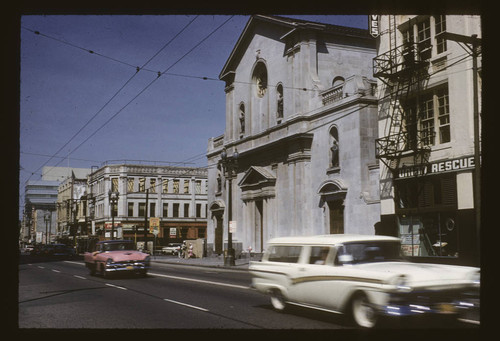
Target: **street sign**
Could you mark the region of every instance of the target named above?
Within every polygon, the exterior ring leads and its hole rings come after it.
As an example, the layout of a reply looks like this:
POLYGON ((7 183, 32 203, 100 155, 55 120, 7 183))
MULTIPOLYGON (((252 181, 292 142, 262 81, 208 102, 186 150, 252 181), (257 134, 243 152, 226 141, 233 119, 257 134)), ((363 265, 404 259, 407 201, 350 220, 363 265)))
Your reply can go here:
POLYGON ((149 221, 149 227, 150 233, 152 233, 156 235, 159 233, 160 219, 159 217, 151 217, 149 221))

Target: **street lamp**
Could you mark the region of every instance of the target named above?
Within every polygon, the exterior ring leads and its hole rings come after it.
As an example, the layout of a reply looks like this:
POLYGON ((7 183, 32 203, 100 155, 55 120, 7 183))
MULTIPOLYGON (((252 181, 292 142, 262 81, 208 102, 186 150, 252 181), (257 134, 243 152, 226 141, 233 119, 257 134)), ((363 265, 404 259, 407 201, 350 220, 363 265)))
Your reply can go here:
POLYGON ((228 246, 227 255, 224 260, 224 266, 235 266, 235 258, 234 250, 232 246, 232 233, 230 229, 230 223, 232 219, 232 179, 237 176, 238 160, 239 155, 236 148, 235 149, 232 156, 228 156, 225 148, 222 149, 221 156, 221 162, 225 178, 228 180, 228 246))
POLYGON ((114 237, 114 219, 115 213, 114 206, 117 204, 119 196, 119 192, 112 192, 111 189, 108 193, 110 203, 110 207, 112 220, 112 225, 111 238, 113 241, 114 237))
POLYGON ((45 244, 48 244, 48 225, 51 219, 50 218, 50 213, 46 212, 44 216, 44 220, 46 224, 46 231, 45 240, 45 244))

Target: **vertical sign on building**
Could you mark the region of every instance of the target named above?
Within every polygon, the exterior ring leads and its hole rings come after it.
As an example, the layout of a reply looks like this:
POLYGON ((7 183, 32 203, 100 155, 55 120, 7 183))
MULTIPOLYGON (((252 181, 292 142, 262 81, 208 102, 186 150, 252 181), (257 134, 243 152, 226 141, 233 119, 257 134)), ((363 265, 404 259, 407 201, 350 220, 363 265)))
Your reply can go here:
POLYGON ((379 16, 377 15, 370 15, 369 18, 369 31, 371 36, 375 38, 377 38, 379 35, 380 34, 379 29, 379 16))

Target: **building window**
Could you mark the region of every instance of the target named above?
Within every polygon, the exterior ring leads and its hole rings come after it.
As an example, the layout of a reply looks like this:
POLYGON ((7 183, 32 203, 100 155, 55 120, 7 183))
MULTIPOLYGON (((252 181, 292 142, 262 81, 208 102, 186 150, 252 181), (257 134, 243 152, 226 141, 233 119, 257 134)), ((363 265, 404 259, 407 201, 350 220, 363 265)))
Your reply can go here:
POLYGON ((335 167, 339 167, 339 140, 338 131, 337 127, 332 127, 330 130, 330 166, 331 168, 335 167))
POLYGON ((434 145, 434 112, 433 93, 422 96, 419 106, 421 119, 420 122, 420 128, 422 136, 422 141, 423 145, 434 145))
POLYGON ((449 100, 448 93, 448 88, 443 88, 436 91, 436 96, 438 116, 439 132, 440 143, 446 143, 451 141, 450 128, 449 100))
POLYGON ((111 191, 114 192, 118 192, 118 178, 112 178, 112 182, 111 191))
POLYGON ((146 179, 144 178, 139 178, 139 192, 145 192, 145 183, 146 179))
POLYGON ((133 217, 134 215, 134 211, 133 213, 134 207, 134 203, 130 202, 128 204, 128 217, 133 217))
POLYGON ((189 189, 190 181, 186 179, 184 181, 184 192, 182 193, 187 194, 191 193, 190 192, 189 189))
POLYGON ((132 193, 134 190, 134 178, 128 178, 127 181, 127 192, 132 193))
POLYGON ((185 203, 184 206, 184 217, 187 218, 189 217, 189 211, 190 205, 189 203, 185 203))
POLYGON ((431 49, 432 47, 431 42, 431 38, 430 19, 428 18, 417 24, 418 50, 419 50, 420 60, 426 60, 430 59, 431 55, 431 49))
POLYGON ((200 204, 196 204, 196 217, 202 217, 202 216, 201 213, 202 215, 201 209, 202 211, 202 205, 200 204))
POLYGON ((163 203, 163 215, 161 216, 165 217, 168 217, 168 203, 163 203))
POLYGON ((149 212, 149 216, 152 217, 156 217, 156 204, 154 203, 150 203, 149 212))
POLYGON ((178 216, 179 218, 179 205, 178 203, 174 203, 173 206, 173 217, 177 218, 178 216))
POLYGON ((202 188, 201 190, 202 181, 200 180, 196 180, 195 185, 195 194, 201 194, 202 188))
POLYGON ((150 192, 152 193, 156 193, 156 179, 152 178, 151 180, 150 178, 150 192))
POLYGON ((179 179, 175 179, 174 181, 173 179, 173 193, 178 194, 179 192, 179 179))
POLYGON ((163 179, 162 184, 162 192, 164 193, 168 193, 168 184, 169 180, 167 179, 163 179))
POLYGON ((437 54, 445 52, 447 50, 446 39, 443 38, 443 34, 446 30, 446 16, 444 15, 439 15, 434 17, 435 23, 435 34, 436 46, 436 50, 437 54))
POLYGON ((438 143, 446 143, 451 141, 451 135, 448 87, 446 86, 439 87, 420 95, 419 101, 417 104, 415 97, 407 99, 402 105, 404 112, 404 118, 405 130, 407 134, 407 144, 406 149, 415 149, 418 145, 418 137, 420 137, 420 144, 423 146, 432 146, 438 143), (440 134, 437 142, 436 140, 436 133, 440 134))
POLYGON ((139 212, 138 216, 141 217, 145 217, 145 212, 146 204, 144 203, 139 203, 139 212))

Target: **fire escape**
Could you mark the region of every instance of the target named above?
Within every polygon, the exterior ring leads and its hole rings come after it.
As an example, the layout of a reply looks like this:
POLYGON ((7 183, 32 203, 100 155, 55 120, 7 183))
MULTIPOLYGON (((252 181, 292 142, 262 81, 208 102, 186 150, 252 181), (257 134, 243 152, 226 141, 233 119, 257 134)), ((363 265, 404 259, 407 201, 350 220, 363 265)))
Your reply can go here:
POLYGON ((402 45, 397 45, 396 35, 397 29, 394 16, 389 15, 389 46, 388 51, 373 58, 374 76, 378 78, 386 85, 390 92, 387 96, 381 100, 381 117, 386 117, 386 125, 383 132, 385 136, 376 139, 376 156, 393 172, 401 167, 402 160, 404 159, 403 167, 410 166, 423 167, 428 161, 430 149, 435 133, 428 130, 421 130, 419 123, 422 115, 422 111, 419 105, 419 94, 424 81, 428 78, 428 69, 429 61, 425 56, 431 47, 429 40, 424 43, 416 43, 411 39, 407 39, 402 45))

